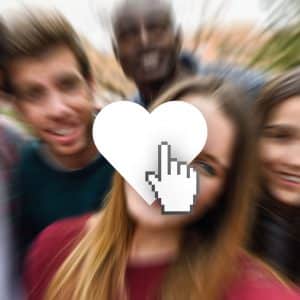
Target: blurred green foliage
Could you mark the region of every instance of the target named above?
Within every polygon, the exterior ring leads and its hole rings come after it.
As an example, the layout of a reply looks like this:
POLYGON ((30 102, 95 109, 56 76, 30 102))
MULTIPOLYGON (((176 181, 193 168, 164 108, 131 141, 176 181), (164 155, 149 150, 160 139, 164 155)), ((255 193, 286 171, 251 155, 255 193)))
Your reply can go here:
POLYGON ((300 0, 263 0, 263 6, 266 10, 273 8, 272 12, 268 17, 265 33, 268 37, 263 45, 259 48, 255 54, 250 60, 249 65, 250 67, 257 66, 266 70, 276 72, 285 71, 300 65, 300 0))
POLYGON ((281 29, 277 31, 273 34, 271 36, 257 52, 251 60, 249 66, 259 66, 266 70, 271 71, 282 71, 290 69, 300 65, 300 22, 292 26, 281 29))

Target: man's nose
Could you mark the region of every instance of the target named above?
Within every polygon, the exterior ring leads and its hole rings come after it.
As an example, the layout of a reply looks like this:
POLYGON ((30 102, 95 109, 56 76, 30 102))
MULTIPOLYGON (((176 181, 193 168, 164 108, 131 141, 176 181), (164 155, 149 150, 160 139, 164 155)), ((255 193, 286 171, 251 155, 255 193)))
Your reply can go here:
POLYGON ((56 120, 64 119, 73 112, 72 111, 72 110, 68 104, 67 100, 61 93, 57 92, 53 92, 49 95, 48 99, 47 104, 44 108, 48 110, 47 112, 49 117, 56 120))
POLYGON ((145 26, 141 26, 139 36, 140 34, 140 41, 143 46, 148 46, 149 42, 149 35, 146 27, 145 26))

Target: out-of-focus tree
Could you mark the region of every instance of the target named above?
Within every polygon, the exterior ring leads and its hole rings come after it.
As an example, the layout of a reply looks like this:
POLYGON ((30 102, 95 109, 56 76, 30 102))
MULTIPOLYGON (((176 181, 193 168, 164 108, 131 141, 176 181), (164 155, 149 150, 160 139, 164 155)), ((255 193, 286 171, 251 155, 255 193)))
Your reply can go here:
MULTIPOLYGON (((265 70, 267 71, 276 72, 292 68, 300 64, 300 0, 264 0, 260 2, 262 10, 265 10, 264 18, 258 23, 250 25, 249 30, 244 31, 242 26, 232 28, 228 30, 217 25, 217 22, 210 24, 203 22, 199 26, 195 39, 194 50, 201 49, 201 46, 213 41, 218 53, 218 59, 222 61, 240 64, 265 70)), ((220 16, 226 15, 226 7, 224 4, 216 9, 215 20, 220 16)))
POLYGON ((270 17, 272 20, 268 29, 270 35, 262 46, 258 50, 254 56, 249 62, 249 66, 259 66, 269 71, 283 71, 300 65, 300 0, 278 0, 274 2, 273 0, 264 0, 263 5, 264 9, 268 9, 270 5, 275 5, 279 8, 270 17))
MULTIPOLYGON (((285 8, 288 10, 295 8, 300 8, 300 4, 299 0, 284 0, 285 4, 286 4, 285 8)), ((262 8, 267 9, 274 4, 274 0, 263 0, 265 1, 261 2, 262 8)), ((279 2, 278 0, 277 2, 279 2)))
POLYGON ((289 69, 300 65, 300 23, 281 29, 274 33, 267 41, 257 52, 250 62, 250 66, 257 65, 267 70, 274 71, 281 71, 289 69))

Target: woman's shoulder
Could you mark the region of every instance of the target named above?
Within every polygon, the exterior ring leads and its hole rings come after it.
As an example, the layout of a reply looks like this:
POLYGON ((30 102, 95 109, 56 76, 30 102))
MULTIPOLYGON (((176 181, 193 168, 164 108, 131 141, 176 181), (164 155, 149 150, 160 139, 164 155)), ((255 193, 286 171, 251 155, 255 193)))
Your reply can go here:
POLYGON ((41 295, 40 293, 45 290, 51 279, 55 273, 79 241, 88 221, 92 216, 90 214, 84 216, 68 218, 54 223, 49 226, 43 231, 40 234, 34 242, 27 255, 24 266, 24 281, 26 290, 30 296, 29 299, 38 299, 41 295))
POLYGON ((29 256, 36 252, 40 252, 46 254, 51 252, 52 256, 56 252, 61 252, 64 248, 78 237, 85 227, 86 224, 92 215, 91 214, 87 214, 82 216, 76 217, 72 217, 60 220, 50 225, 41 232, 36 239, 32 245, 29 252, 28 256, 29 256))
POLYGON ((300 289, 285 281, 283 278, 264 263, 251 255, 245 253, 240 257, 239 264, 239 270, 235 280, 229 290, 228 296, 225 300, 235 300, 239 299, 248 300, 263 300, 267 299, 274 300, 300 300, 300 289))

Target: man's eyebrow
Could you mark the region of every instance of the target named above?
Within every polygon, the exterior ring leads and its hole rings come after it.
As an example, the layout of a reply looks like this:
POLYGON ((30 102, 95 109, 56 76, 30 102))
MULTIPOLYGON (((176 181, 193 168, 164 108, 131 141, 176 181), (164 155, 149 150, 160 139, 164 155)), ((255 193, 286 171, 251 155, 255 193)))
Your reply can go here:
POLYGON ((151 11, 145 18, 146 23, 147 21, 161 22, 172 25, 174 23, 171 15, 165 12, 159 11, 151 11))
POLYGON ((149 10, 147 13, 146 18, 161 19, 161 18, 166 19, 171 21, 172 19, 172 15, 171 17, 170 13, 163 11, 159 10, 156 10, 152 9, 154 10, 149 10))
POLYGON ((126 26, 130 25, 130 26, 134 25, 138 23, 138 21, 135 15, 131 13, 127 12, 123 12, 122 15, 122 17, 114 20, 113 24, 114 28, 114 30, 119 30, 126 26))
POLYGON ((39 88, 42 87, 42 84, 38 82, 27 81, 21 84, 15 85, 14 86, 14 90, 17 92, 22 92, 30 90, 35 88, 39 88))
POLYGON ((68 72, 63 73, 57 74, 57 76, 55 76, 55 78, 60 80, 63 79, 76 79, 81 80, 83 77, 78 73, 68 72))
POLYGON ((123 28, 127 28, 130 27, 128 28, 139 26, 138 23, 138 21, 129 16, 128 17, 124 17, 124 19, 117 24, 117 30, 123 31, 122 30, 123 28), (126 22, 123 21, 126 20, 126 22))

